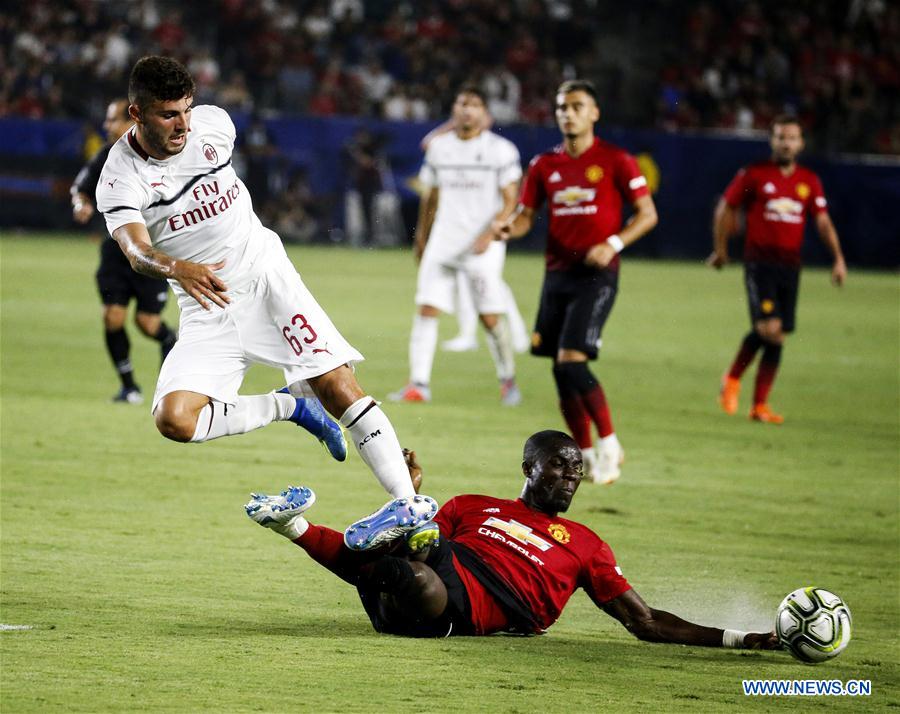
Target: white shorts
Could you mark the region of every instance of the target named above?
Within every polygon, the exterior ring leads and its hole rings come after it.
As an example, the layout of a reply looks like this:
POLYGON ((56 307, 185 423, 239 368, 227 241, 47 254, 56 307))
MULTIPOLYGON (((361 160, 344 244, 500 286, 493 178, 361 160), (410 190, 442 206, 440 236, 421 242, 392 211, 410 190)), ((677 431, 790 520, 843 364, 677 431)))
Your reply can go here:
POLYGON ((448 258, 429 251, 427 245, 419 268, 415 304, 421 306, 428 305, 447 313, 455 313, 456 275, 461 271, 467 278, 471 287, 474 304, 478 314, 504 314, 507 309, 507 295, 502 275, 506 251, 505 243, 494 241, 484 253, 477 255, 471 253, 457 258, 448 258))
POLYGON ((271 266, 243 292, 229 294, 233 302, 223 309, 213 305, 209 311, 196 310, 187 315, 183 312, 177 342, 162 366, 153 400, 153 411, 166 394, 181 390, 196 392, 228 404, 234 403, 246 372, 253 363, 283 369, 286 385, 316 377, 342 365, 364 360, 363 356, 345 340, 309 291, 287 257, 282 255, 272 260, 271 266))

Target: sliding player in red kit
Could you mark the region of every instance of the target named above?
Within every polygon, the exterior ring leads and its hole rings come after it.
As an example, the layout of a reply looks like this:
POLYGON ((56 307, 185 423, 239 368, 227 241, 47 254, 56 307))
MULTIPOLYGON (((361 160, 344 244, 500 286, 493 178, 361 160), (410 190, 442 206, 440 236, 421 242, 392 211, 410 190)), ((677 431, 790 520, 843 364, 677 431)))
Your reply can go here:
MULTIPOLYGON (((495 632, 542 633, 554 623, 575 591, 582 588, 594 603, 641 640, 716 647, 777 649, 775 633, 750 633, 696 625, 667 612, 649 607, 625 579, 609 546, 587 526, 559 516, 567 510, 582 479, 583 462, 577 442, 563 432, 547 430, 533 434, 524 444, 522 470, 525 480, 520 498, 513 500, 481 495, 464 495, 448 500, 425 530, 396 539, 386 550, 358 552, 344 546, 342 533, 307 521, 304 515, 316 498, 308 488, 290 488, 277 497, 257 495, 245 507, 250 518, 293 541, 322 565, 355 587, 376 632, 417 637, 441 637, 453 635, 488 635, 495 632), (428 532, 424 548, 419 537, 428 532)), ((421 482, 421 472, 411 451, 406 454, 413 483, 421 482)))
POLYGON ((722 380, 719 401, 722 410, 731 415, 737 412, 741 377, 761 348, 762 352, 757 373, 750 418, 764 423, 781 424, 785 420, 768 406, 768 399, 779 365, 786 335, 794 331, 803 238, 807 216, 813 215, 817 232, 833 257, 831 276, 834 284, 840 287, 846 279, 847 270, 837 233, 830 218, 821 182, 814 172, 797 164, 796 158, 804 146, 802 129, 796 117, 782 116, 773 121, 770 138, 772 158, 740 170, 727 188, 716 209, 714 221, 714 251, 707 262, 718 270, 728 262, 727 241, 738 227, 738 214, 742 209, 746 215, 746 232, 744 252, 745 278, 752 328, 745 337, 730 368, 722 380))

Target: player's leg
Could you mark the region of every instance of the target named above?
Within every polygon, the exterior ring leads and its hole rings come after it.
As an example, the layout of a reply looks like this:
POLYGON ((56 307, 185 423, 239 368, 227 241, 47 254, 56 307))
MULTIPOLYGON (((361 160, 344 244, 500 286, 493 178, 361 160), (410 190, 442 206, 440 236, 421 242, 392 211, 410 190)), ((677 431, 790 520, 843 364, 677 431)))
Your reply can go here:
POLYGON ((133 272, 132 279, 133 292, 137 300, 137 311, 135 317, 136 324, 144 335, 160 343, 161 363, 174 346, 178 336, 162 319, 161 314, 166 304, 168 297, 168 285, 166 281, 155 279, 133 272))
POLYGON ((362 390, 352 370, 345 364, 326 373, 309 379, 308 384, 327 410, 332 414, 339 417, 340 422, 348 432, 360 456, 386 491, 396 499, 411 497, 415 495, 401 448, 393 426, 376 401, 362 390))
POLYGON ((133 272, 117 243, 110 237, 101 242, 100 253, 100 262, 95 277, 97 286, 103 305, 103 315, 104 337, 106 348, 120 381, 120 389, 112 401, 139 404, 143 402, 143 397, 135 381, 132 364, 130 360, 130 343, 125 327, 131 294, 129 286, 129 274, 133 272))
POLYGON ((750 415, 756 421, 773 424, 782 424, 785 418, 773 411, 767 402, 779 368, 786 335, 794 330, 796 303, 799 281, 799 271, 792 268, 777 266, 767 266, 770 286, 766 294, 772 296, 763 298, 760 311, 762 316, 754 322, 754 328, 763 343, 763 349, 758 368, 755 382, 753 404, 750 415))
POLYGON ((468 278, 463 271, 458 271, 456 275, 455 305, 456 309, 455 313, 458 324, 458 334, 453 338, 442 343, 442 349, 446 351, 455 352, 474 351, 478 349, 477 333, 478 317, 468 278))
POLYGON ((508 322, 504 315, 508 302, 502 278, 502 272, 505 256, 505 245, 494 242, 483 254, 467 256, 463 269, 468 276, 476 309, 486 332, 487 343, 493 361, 501 392, 501 403, 506 406, 517 406, 521 401, 521 394, 515 380, 515 360, 511 334, 508 322))
POLYGON ((593 477, 603 483, 610 484, 619 478, 621 465, 624 460, 624 453, 613 426, 609 404, 603 387, 588 366, 588 360, 596 359, 600 347, 602 330, 614 304, 617 292, 617 275, 609 271, 603 271, 586 279, 574 281, 574 295, 568 303, 559 339, 559 349, 556 356, 556 369, 570 389, 579 394, 582 404, 596 427, 600 439, 595 444, 597 464, 593 477))
POLYGON ((763 306, 770 305, 773 297, 770 293, 772 288, 763 269, 755 263, 747 263, 744 269, 744 280, 751 320, 751 330, 746 334, 741 343, 728 371, 724 374, 721 380, 718 400, 721 408, 726 414, 732 415, 737 412, 741 385, 740 379, 763 345, 763 341, 755 327, 755 323, 764 317, 763 306))
MULTIPOLYGON (((233 316, 246 310, 255 323, 259 321, 259 307, 247 299, 243 304, 232 303, 233 311, 206 314, 183 322, 181 339, 177 342, 161 368, 152 410, 158 430, 164 437, 181 442, 202 442, 226 436, 240 434, 265 426, 274 421, 291 421, 323 440, 323 422, 340 436, 340 428, 329 419, 315 399, 296 398, 290 394, 278 392, 246 396, 237 393, 250 362, 246 357, 233 316)), ((329 450, 337 460, 344 460, 347 449, 341 435, 340 444, 327 443, 329 450)))
POLYGON ((519 353, 524 353, 528 351, 531 343, 529 332, 519 309, 513 292, 507 283, 503 280, 502 285, 505 295, 505 299, 506 307, 505 312, 508 320, 512 343, 515 351, 519 353))
POLYGON ((427 402, 431 400, 430 382, 437 342, 439 316, 441 312, 454 312, 454 294, 456 282, 456 270, 439 262, 426 248, 419 268, 415 298, 416 310, 410 335, 408 353, 410 372, 409 381, 405 387, 388 395, 390 401, 418 402, 427 402))

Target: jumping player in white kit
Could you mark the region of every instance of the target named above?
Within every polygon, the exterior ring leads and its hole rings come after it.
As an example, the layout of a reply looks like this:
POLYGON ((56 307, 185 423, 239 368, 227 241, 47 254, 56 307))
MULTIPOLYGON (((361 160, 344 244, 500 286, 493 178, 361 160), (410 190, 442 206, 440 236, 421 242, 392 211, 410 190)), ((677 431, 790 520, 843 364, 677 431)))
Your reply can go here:
POLYGON ((415 494, 395 431, 375 400, 363 393, 350 365, 364 357, 344 339, 304 285, 275 233, 263 227, 253 210, 251 197, 231 164, 236 129, 225 111, 215 106, 191 107, 195 84, 186 69, 170 57, 149 56, 138 61, 132 71, 129 86, 130 114, 135 124, 111 149, 97 189, 97 203, 110 231, 136 271, 170 281, 181 309, 179 339, 161 368, 152 408, 157 428, 166 438, 183 442, 201 442, 228 435, 244 433, 280 420, 296 422, 321 439, 336 459, 343 460, 347 450, 339 427, 322 412, 322 405, 346 428, 363 460, 393 498, 383 508, 348 528, 347 545, 357 550, 375 546, 368 533, 383 533, 388 522, 403 533, 429 522, 437 507, 432 499, 415 494), (261 395, 241 396, 237 393, 247 369, 253 362, 282 369, 289 388, 261 395))
POLYGON ((504 318, 508 305, 507 288, 502 278, 506 247, 492 240, 491 221, 509 216, 515 208, 519 180, 522 174, 518 150, 511 142, 484 128, 487 109, 482 91, 472 84, 459 89, 453 108, 454 130, 436 137, 429 142, 419 180, 426 190, 421 200, 413 253, 420 263, 415 301, 417 308, 409 343, 410 377, 406 387, 388 396, 395 401, 426 402, 431 400, 430 381, 438 334, 438 318, 441 312, 454 312, 457 274, 464 273, 470 283, 476 308, 485 330, 500 386, 502 404, 514 406, 522 400, 515 379, 514 351, 508 322, 504 318))

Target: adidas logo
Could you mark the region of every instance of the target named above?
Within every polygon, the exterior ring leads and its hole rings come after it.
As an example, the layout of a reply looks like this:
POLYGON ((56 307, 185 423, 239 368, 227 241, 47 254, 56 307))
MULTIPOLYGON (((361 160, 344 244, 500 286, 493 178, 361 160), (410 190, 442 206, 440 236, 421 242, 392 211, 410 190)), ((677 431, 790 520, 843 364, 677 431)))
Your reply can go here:
POLYGON ((548 182, 561 182, 562 180, 561 176, 558 171, 554 171, 550 176, 548 180, 548 182))
POLYGON ((489 507, 484 509, 483 508, 483 512, 488 513, 499 513, 501 509, 494 507, 489 507))

